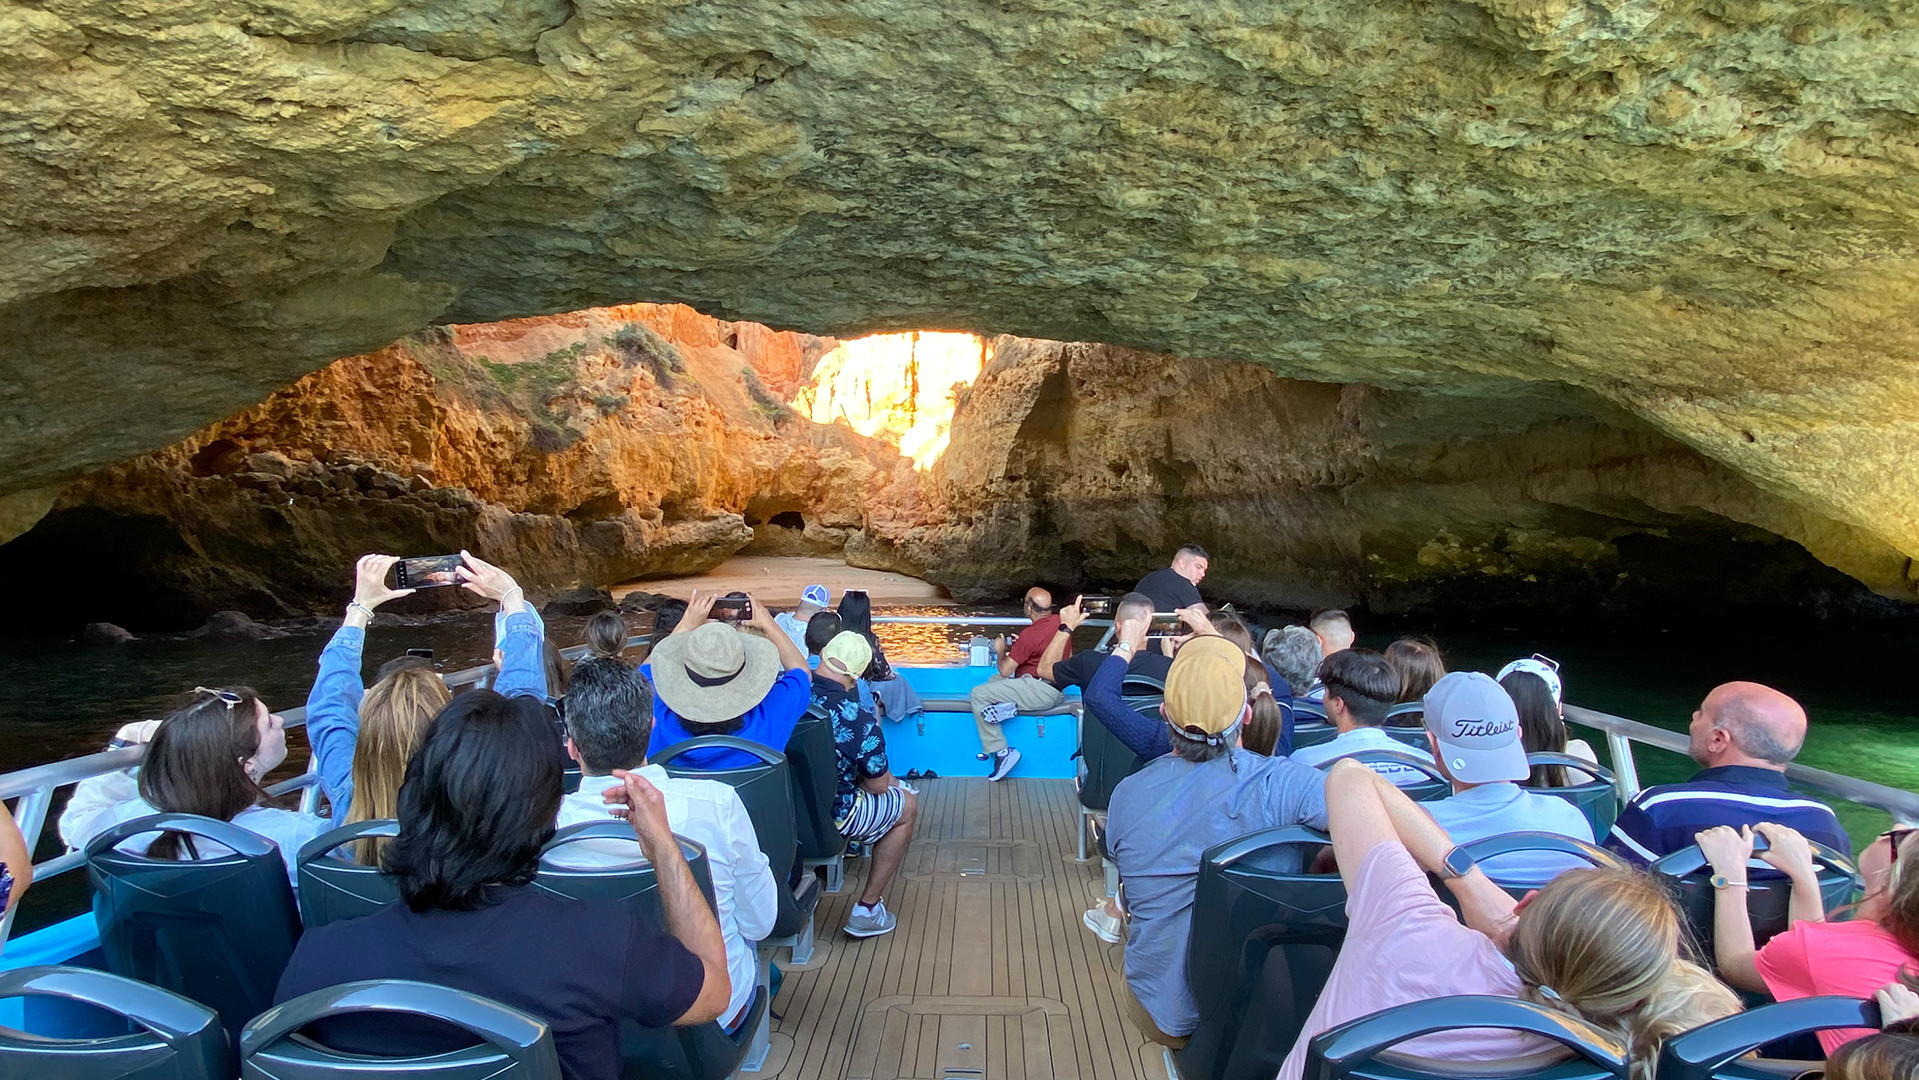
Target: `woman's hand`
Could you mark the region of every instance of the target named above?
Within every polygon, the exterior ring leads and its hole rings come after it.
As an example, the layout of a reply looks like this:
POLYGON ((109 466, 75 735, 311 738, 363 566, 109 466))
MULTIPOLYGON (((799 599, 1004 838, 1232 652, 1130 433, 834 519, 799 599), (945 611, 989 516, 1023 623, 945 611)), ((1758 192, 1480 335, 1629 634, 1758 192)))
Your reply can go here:
POLYGON ((356 562, 356 577, 354 601, 370 611, 391 600, 413 594, 414 589, 393 589, 386 585, 387 574, 400 560, 398 556, 379 554, 366 554, 356 562))
POLYGON ((456 573, 462 580, 462 586, 472 592, 501 603, 503 610, 518 610, 524 602, 524 593, 509 572, 482 560, 463 550, 460 554, 464 565, 457 568, 456 573))
POLYGON ((1769 841, 1769 849, 1759 853, 1758 858, 1796 881, 1816 877, 1810 842, 1799 832, 1782 824, 1767 822, 1755 825, 1752 829, 1769 841))
POLYGON ((1695 834, 1695 840, 1710 864, 1714 872, 1732 881, 1742 883, 1746 881, 1746 863, 1752 856, 1753 841, 1750 826, 1738 831, 1726 826, 1718 826, 1695 834))
POLYGON ((711 612, 714 602, 720 596, 716 592, 694 589, 689 597, 685 614, 672 632, 679 633, 690 632, 711 619, 711 612))
POLYGON ((613 776, 622 782, 622 786, 606 788, 602 798, 608 805, 609 813, 628 822, 649 861, 655 861, 655 853, 674 846, 676 842, 667 819, 663 794, 639 773, 614 769, 613 776))
POLYGON ((1875 992, 1875 999, 1879 1006, 1883 1026, 1919 1017, 1919 994, 1901 983, 1894 982, 1875 992))

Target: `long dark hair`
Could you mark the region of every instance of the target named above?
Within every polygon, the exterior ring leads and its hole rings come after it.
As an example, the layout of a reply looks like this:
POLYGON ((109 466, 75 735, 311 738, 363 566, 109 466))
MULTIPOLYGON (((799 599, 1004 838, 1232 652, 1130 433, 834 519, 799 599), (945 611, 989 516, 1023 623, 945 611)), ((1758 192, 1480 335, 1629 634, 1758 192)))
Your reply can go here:
POLYGON ((387 846, 380 868, 394 879, 411 910, 472 910, 482 905, 489 884, 524 885, 537 871, 540 848, 552 837, 562 794, 561 764, 552 749, 553 728, 544 704, 527 696, 504 697, 491 690, 473 690, 455 697, 433 720, 406 771, 398 802, 399 835, 387 846))
POLYGON ((870 596, 865 590, 849 589, 843 591, 842 599, 837 610, 843 630, 857 633, 867 640, 872 650, 872 659, 867 669, 859 676, 870 681, 891 679, 894 674, 884 654, 881 644, 873 631, 870 596))
MULTIPOLYGON (((266 791, 247 773, 242 763, 259 751, 258 694, 243 685, 216 692, 197 692, 194 701, 170 714, 156 730, 139 771, 138 790, 141 798, 160 811, 192 814, 228 821, 251 806, 271 800, 266 791)), ((147 854, 158 859, 178 859, 184 854, 197 857, 191 838, 175 832, 162 832, 148 845, 147 854)))
MULTIPOLYGON (((1529 753, 1565 753, 1569 735, 1546 680, 1530 672, 1514 671, 1499 683, 1513 701, 1520 721, 1523 747, 1529 753)), ((1536 787, 1565 787, 1570 783, 1565 767, 1556 765, 1533 767, 1528 783, 1536 787)))

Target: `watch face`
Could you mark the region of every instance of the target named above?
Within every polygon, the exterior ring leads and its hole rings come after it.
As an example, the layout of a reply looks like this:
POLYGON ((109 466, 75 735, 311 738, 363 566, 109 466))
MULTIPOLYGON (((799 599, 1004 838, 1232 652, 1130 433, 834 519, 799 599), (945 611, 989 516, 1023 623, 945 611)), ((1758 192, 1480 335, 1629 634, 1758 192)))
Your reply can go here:
POLYGON ((1456 846, 1448 852, 1444 860, 1444 864, 1449 874, 1454 877, 1464 876, 1475 868, 1476 860, 1462 848, 1456 846))

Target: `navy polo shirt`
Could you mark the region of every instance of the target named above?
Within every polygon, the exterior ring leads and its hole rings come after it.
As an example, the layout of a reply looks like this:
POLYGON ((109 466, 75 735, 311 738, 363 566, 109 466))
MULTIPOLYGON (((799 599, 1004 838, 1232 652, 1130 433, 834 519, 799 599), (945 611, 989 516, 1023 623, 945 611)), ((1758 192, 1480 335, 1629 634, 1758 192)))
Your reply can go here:
POLYGON ((1619 815, 1603 846, 1637 865, 1646 865, 1660 857, 1694 844, 1697 833, 1720 824, 1733 827, 1769 822, 1785 825, 1816 841, 1850 855, 1853 851, 1850 839, 1829 806, 1791 791, 1782 771, 1746 766, 1726 766, 1704 769, 1685 783, 1655 786, 1642 791, 1619 815))

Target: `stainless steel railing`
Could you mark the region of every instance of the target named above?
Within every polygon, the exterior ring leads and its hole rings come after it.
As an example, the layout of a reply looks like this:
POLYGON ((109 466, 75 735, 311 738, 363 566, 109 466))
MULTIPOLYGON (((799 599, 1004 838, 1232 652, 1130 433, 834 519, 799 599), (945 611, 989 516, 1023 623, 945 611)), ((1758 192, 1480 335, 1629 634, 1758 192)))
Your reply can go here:
MULTIPOLYGON (((0 799, 19 800, 13 813, 31 851, 38 847, 57 791, 86 779, 139 765, 146 748, 142 745, 97 753, 0 774, 0 799)), ((1634 743, 1684 754, 1689 740, 1685 735, 1630 719, 1568 704, 1564 709, 1568 721, 1604 732, 1611 750, 1616 784, 1622 804, 1640 791, 1633 751, 1634 743)), ((1788 780, 1822 796, 1877 808, 1904 822, 1919 822, 1919 794, 1795 763, 1786 767, 1788 780)), ((1023 626, 1029 621, 1018 617, 981 616, 875 616, 874 623, 934 625, 1023 626)), ((317 809, 317 777, 310 759, 307 772, 269 786, 269 792, 276 795, 302 789, 304 809, 317 809)), ((84 866, 81 852, 66 852, 34 866, 35 883, 84 866)), ((443 676, 450 688, 490 684, 496 668, 487 663, 443 676)), ((305 710, 304 706, 280 711, 288 728, 305 726, 305 710)), ((11 935, 14 911, 0 921, 0 944, 11 935)), ((569 660, 586 655, 585 645, 561 650, 569 660)), ((651 634, 629 637, 629 648, 651 642, 651 634)), ((1110 627, 1110 620, 1088 620, 1086 624, 1110 627)))

